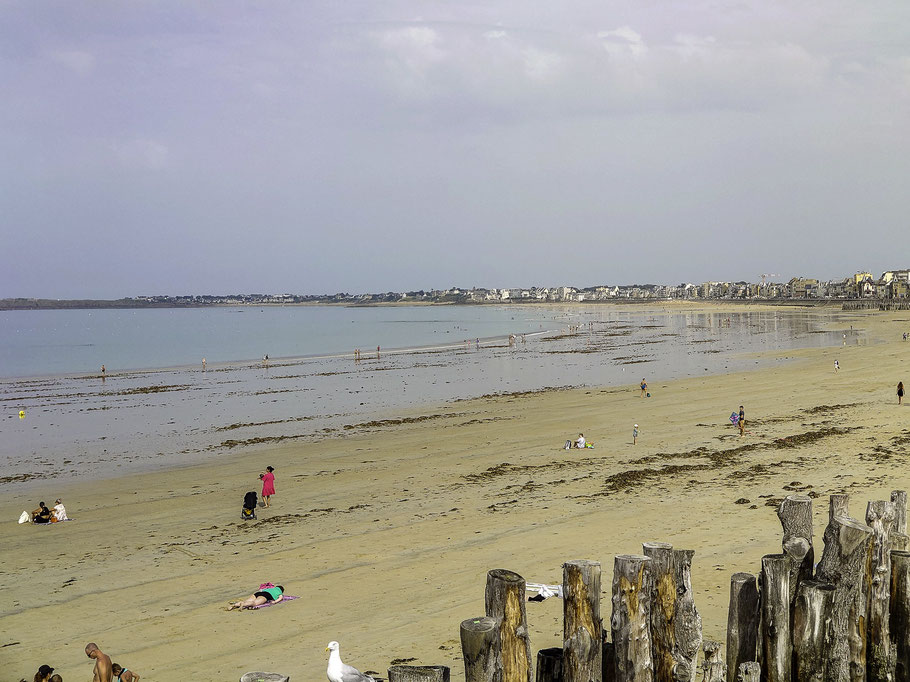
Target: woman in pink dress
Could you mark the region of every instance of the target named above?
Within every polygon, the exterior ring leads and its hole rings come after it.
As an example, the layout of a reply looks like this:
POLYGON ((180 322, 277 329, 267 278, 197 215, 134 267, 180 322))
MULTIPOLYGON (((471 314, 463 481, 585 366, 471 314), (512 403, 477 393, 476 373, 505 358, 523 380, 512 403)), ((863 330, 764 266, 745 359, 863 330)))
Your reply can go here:
POLYGON ((276 494, 274 484, 275 477, 273 473, 274 469, 270 466, 268 466, 265 473, 259 475, 262 482, 262 496, 264 500, 266 508, 270 507, 270 497, 276 494))

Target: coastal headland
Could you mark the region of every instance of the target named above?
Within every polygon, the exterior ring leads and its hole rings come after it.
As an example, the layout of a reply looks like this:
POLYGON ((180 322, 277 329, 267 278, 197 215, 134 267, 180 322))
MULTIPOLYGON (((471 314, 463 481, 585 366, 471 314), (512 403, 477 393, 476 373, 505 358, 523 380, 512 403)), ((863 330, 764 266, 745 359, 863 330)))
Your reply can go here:
MULTIPOLYGON (((601 561, 609 577, 614 554, 639 552, 643 541, 664 541, 695 550, 692 580, 706 638, 723 639, 730 574, 756 571, 761 556, 779 549, 781 531, 773 510, 782 497, 793 492, 821 496, 814 511, 817 546, 827 517, 826 494, 843 491, 853 495, 852 516, 861 517, 866 499, 887 499, 890 490, 910 488, 910 428, 894 391, 908 369, 910 314, 857 310, 848 321, 864 334, 864 344, 774 351, 788 361, 748 371, 666 381, 648 376, 651 398, 641 398, 636 376, 624 385, 498 395, 408 409, 397 422, 372 423, 322 440, 232 450, 202 464, 98 480, 46 481, 23 490, 12 484, 0 487, 0 598, 0 659, 6 680, 31 676, 39 664, 50 663, 65 677, 88 674, 90 664, 81 649, 90 640, 148 679, 230 680, 249 670, 274 670, 298 679, 323 680, 326 642, 339 640, 346 663, 382 673, 394 662, 449 665, 456 680, 463 677, 457 628, 461 620, 482 614, 486 570, 506 567, 535 582, 559 583, 563 561, 584 558, 601 561), (248 595, 265 580, 281 584, 299 600, 258 612, 225 612, 228 600, 248 595), (268 465, 275 467, 277 495, 254 523, 239 520, 244 492, 258 489, 258 473, 268 465), (75 521, 46 527, 15 524, 20 511, 61 496, 75 521), (746 434, 742 439, 727 417, 742 404, 746 410, 746 434), (565 451, 561 444, 582 431, 595 448, 565 451), (641 426, 637 444, 632 444, 632 424, 641 426)), ((527 606, 533 649, 560 645, 562 608, 558 598, 527 606)))

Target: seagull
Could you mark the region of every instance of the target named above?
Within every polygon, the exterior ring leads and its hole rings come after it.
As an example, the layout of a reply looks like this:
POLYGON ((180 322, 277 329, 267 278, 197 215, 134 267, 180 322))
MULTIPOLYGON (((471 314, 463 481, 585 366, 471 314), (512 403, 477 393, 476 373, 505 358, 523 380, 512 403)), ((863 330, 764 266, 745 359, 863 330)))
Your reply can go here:
POLYGON ((331 651, 327 668, 327 677, 330 682, 376 682, 373 678, 360 672, 355 668, 342 662, 339 651, 340 647, 337 641, 332 641, 327 644, 326 651, 331 651))

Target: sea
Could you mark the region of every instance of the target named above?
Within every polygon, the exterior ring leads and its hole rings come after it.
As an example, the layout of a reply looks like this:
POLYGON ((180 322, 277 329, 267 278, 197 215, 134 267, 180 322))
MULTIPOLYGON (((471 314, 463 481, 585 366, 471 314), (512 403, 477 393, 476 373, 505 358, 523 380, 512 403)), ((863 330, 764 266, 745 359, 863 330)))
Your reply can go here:
POLYGON ((0 321, 0 487, 56 478, 104 477, 206 461, 236 450, 261 448, 277 442, 304 442, 343 437, 364 425, 401 416, 402 412, 474 397, 569 387, 638 385, 689 376, 738 371, 787 360, 764 351, 864 343, 862 331, 852 329, 850 313, 801 308, 688 311, 656 303, 650 307, 614 305, 252 306, 176 309, 3 311, 0 321))

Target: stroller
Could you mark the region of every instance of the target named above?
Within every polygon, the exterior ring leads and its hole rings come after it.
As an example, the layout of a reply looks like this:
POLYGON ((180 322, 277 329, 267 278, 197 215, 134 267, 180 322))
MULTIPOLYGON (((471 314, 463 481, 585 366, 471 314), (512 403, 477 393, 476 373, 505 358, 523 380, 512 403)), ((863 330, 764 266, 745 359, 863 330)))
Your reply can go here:
POLYGON ((245 494, 242 510, 241 517, 242 520, 252 520, 257 518, 255 512, 258 502, 257 492, 251 491, 245 494))

